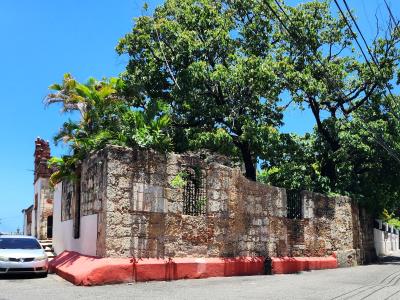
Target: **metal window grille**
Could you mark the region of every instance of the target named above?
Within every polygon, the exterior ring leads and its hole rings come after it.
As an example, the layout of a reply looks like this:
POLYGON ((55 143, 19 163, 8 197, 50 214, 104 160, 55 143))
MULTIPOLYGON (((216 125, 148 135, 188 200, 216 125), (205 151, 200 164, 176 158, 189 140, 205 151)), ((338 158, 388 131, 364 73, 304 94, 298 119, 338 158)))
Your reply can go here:
POLYGON ((187 170, 186 171, 186 184, 184 188, 183 197, 183 213, 187 215, 197 216, 206 214, 207 204, 206 191, 204 185, 204 181, 201 170, 198 168, 192 168, 187 170))
POLYGON ((287 197, 287 218, 292 219, 302 219, 303 217, 303 212, 302 201, 300 191, 292 190, 288 190, 286 191, 287 197))

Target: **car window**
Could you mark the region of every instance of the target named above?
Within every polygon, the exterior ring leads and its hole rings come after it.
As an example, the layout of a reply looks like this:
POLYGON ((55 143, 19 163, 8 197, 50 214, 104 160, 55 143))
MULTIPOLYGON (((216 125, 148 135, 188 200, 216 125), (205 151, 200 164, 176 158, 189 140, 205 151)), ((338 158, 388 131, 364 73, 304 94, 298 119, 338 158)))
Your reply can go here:
POLYGON ((36 239, 26 238, 1 238, 0 236, 0 249, 41 249, 40 245, 36 239))

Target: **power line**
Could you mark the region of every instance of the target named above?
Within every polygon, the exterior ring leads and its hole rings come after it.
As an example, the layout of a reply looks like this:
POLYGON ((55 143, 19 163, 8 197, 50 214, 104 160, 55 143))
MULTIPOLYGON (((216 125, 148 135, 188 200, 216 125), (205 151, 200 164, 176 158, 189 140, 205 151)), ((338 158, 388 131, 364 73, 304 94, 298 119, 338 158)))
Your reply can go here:
MULTIPOLYGON (((366 128, 364 126, 363 129, 369 131, 372 137, 375 141, 377 143, 384 149, 388 152, 388 154, 394 158, 400 163, 400 159, 398 155, 392 151, 389 146, 383 144, 385 144, 384 140, 380 141, 378 140, 374 133, 371 132, 372 131, 366 128)), ((286 30, 291 37, 296 41, 297 39, 297 33, 295 38, 293 34, 283 22, 277 13, 268 2, 267 0, 265 3, 271 11, 275 16, 279 22, 286 30)), ((345 20, 347 25, 351 31, 356 41, 360 48, 367 63, 371 69, 373 71, 372 67, 369 62, 357 39, 355 34, 351 28, 351 27, 348 21, 336 0, 335 1, 345 20)), ((291 22, 289 15, 285 12, 285 11, 281 5, 278 0, 275 0, 275 2, 282 12, 283 12, 287 19, 290 24, 291 22)), ((325 70, 325 67, 318 57, 314 55, 313 56, 321 63, 321 67, 325 70)), ((330 75, 324 79, 328 80, 330 79, 330 75)), ((315 67, 315 64, 312 60, 311 62, 315 67)), ((345 117, 347 121, 349 121, 346 115, 345 117)), ((325 76, 326 76, 325 72, 323 72, 325 76)))
MULTIPOLYGON (((277 13, 268 2, 267 0, 265 3, 272 12, 277 18, 278 20, 286 30, 292 38, 296 39, 301 38, 296 32, 293 32, 289 30, 280 18, 278 14, 277 13), (293 37, 294 34, 297 37, 293 37)), ((286 12, 282 6, 279 2, 280 1, 275 0, 275 2, 279 8, 285 16, 289 21, 289 23, 291 23, 289 15, 286 12)), ((315 59, 317 59, 319 63, 320 63, 322 68, 326 68, 325 67, 323 63, 319 57, 315 55, 313 55, 315 59)), ((305 49, 300 53, 304 55, 305 49)))
MULTIPOLYGON (((282 20, 279 15, 275 10, 268 2, 269 1, 266 1, 262 3, 264 3, 277 19, 281 25, 287 32, 292 39, 298 44, 301 44, 301 40, 300 42, 299 39, 303 38, 296 33, 297 32, 292 32, 286 25, 282 20)), ((317 65, 313 59, 309 62, 314 66, 318 68, 322 68, 322 73, 326 73, 327 72, 327 68, 326 67, 319 57, 312 53, 311 52, 312 57, 316 59, 319 62, 320 66, 317 65)), ((279 1, 275 0, 276 5, 277 5, 282 13, 283 13, 290 24, 292 23, 289 16, 279 2, 279 1)), ((335 82, 331 82, 332 78, 331 76, 323 76, 326 78, 324 78, 329 84, 336 85, 335 82)), ((301 55, 305 54, 306 49, 304 48, 300 53, 301 55)), ((340 93, 339 97, 341 97, 345 98, 346 96, 342 93, 340 93)))
MULTIPOLYGON (((280 24, 285 28, 289 35, 293 38, 296 43, 301 44, 302 41, 299 42, 298 37, 300 38, 297 33, 290 30, 288 28, 281 19, 277 13, 268 2, 264 2, 276 17, 280 24)), ((322 72, 324 75, 326 82, 330 84, 336 85, 335 82, 331 82, 332 78, 329 74, 327 76, 327 69, 323 62, 322 62, 320 58, 313 53, 311 53, 312 57, 316 59, 320 64, 320 66, 318 66, 312 59, 310 62, 313 66, 317 67, 321 67, 323 69, 322 72)), ((286 17, 287 21, 291 26, 292 24, 290 17, 286 12, 283 7, 279 2, 278 0, 274 0, 277 5, 281 11, 286 17)), ((341 97, 346 100, 346 99, 348 95, 345 95, 342 91, 338 93, 340 98, 341 97)), ((368 64, 369 64, 369 62, 364 52, 364 57, 365 57, 368 64)), ((301 50, 301 54, 304 54, 305 50, 304 48, 302 52, 301 50)), ((343 111, 343 114, 345 114, 345 111, 343 111)), ((347 21, 346 17, 345 20, 347 21)), ((371 65, 370 68, 372 68, 371 65)), ((354 32, 353 33, 355 36, 354 32)))
MULTIPOLYGON (((343 0, 344 5, 345 4, 347 11, 349 14, 359 33, 362 38, 367 49, 369 54, 378 70, 380 76, 381 74, 381 70, 376 57, 372 52, 362 32, 349 7, 346 0, 343 0)), ((396 102, 393 94, 387 82, 384 84, 390 95, 395 104, 395 102, 396 102)), ((370 65, 369 62, 367 62, 371 70, 373 74, 375 72, 374 71, 370 65)), ((350 25, 347 23, 350 30, 352 30, 350 25)), ((396 117, 400 119, 396 111, 396 117)), ((385 94, 384 97, 388 100, 385 94)), ((353 38, 357 41, 356 37, 353 38)), ((362 51, 361 47, 360 45, 360 50, 362 51)), ((339 5, 338 8, 340 9, 339 5)), ((345 18, 344 14, 343 17, 345 18)), ((336 0, 335 1, 337 4, 336 0)), ((386 1, 385 2, 387 5, 386 1)))
POLYGON ((354 39, 359 47, 362 54, 367 64, 373 73, 373 69, 366 55, 357 38, 357 37, 348 21, 348 20, 341 8, 337 1, 338 0, 334 0, 334 1, 340 12, 349 29, 352 34, 354 39))
POLYGON ((398 21, 395 18, 393 14, 391 9, 386 0, 384 0, 386 6, 388 10, 390 16, 395 25, 395 29, 396 29, 398 25, 398 21))
MULTIPOLYGON (((349 14, 359 33, 363 40, 368 52, 372 59, 379 72, 379 75, 381 75, 381 70, 376 57, 372 52, 363 34, 348 5, 346 0, 343 0, 344 5, 345 4, 347 11, 349 14)), ((385 3, 392 19, 395 25, 395 29, 397 29, 397 23, 392 13, 390 8, 385 0, 385 3)), ((394 98, 394 96, 390 88, 387 83, 385 83, 385 87, 386 87, 393 101, 396 102, 394 98)), ((347 21, 346 17, 345 17, 342 12, 343 17, 345 18, 349 28, 352 32, 352 28, 351 27, 347 21)), ((354 37, 354 39, 358 42, 356 37, 353 33, 354 37)), ((339 6, 335 0, 335 2, 340 10, 339 6)), ((361 51, 363 51, 361 47, 362 46, 359 46, 361 51)), ((374 73, 374 72, 370 66, 372 72, 374 73)), ((367 60, 368 64, 370 63, 367 60)), ((385 97, 386 99, 386 95, 384 95, 385 97)))
POLYGON ((375 60, 375 56, 372 53, 369 46, 368 45, 364 36, 361 31, 360 26, 359 28, 358 24, 355 19, 348 5, 346 0, 343 0, 344 3, 346 7, 346 9, 350 16, 358 31, 359 32, 362 39, 366 47, 368 52, 372 58, 376 66, 378 64, 376 58, 375 60))
MULTIPOLYGON (((381 75, 381 70, 378 64, 378 60, 377 59, 372 52, 365 38, 348 5, 346 0, 342 0, 346 7, 346 9, 350 16, 364 42, 369 54, 378 70, 380 77, 381 75)), ((343 17, 348 27, 352 34, 354 39, 359 47, 370 69, 373 74, 375 73, 362 48, 351 26, 337 1, 338 0, 334 0, 335 3, 343 17)), ((391 156, 396 158, 400 163, 400 158, 393 151, 385 142, 380 136, 381 141, 377 140, 377 141, 391 156)), ((394 103, 396 103, 394 96, 389 88, 388 83, 384 83, 385 86, 391 96, 394 103)), ((384 93, 384 97, 388 102, 389 106, 391 106, 391 102, 384 93)), ((394 115, 399 119, 397 112, 395 110, 394 115)))

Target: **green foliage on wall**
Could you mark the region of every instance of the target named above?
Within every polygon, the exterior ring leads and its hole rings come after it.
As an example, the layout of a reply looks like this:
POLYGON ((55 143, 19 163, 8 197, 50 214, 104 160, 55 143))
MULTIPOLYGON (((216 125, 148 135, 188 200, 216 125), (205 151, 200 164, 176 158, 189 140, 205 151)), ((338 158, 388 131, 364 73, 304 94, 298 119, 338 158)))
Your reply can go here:
POLYGON ((187 183, 187 179, 188 175, 186 172, 179 172, 171 181, 170 183, 173 188, 177 188, 181 189, 185 187, 187 183))

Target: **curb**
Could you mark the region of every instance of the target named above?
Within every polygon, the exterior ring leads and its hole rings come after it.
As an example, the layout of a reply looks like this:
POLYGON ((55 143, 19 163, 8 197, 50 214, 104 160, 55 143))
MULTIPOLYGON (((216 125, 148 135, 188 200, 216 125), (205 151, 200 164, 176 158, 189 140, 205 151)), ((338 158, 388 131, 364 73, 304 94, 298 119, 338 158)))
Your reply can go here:
POLYGON ((179 258, 159 259, 101 258, 83 255, 76 252, 68 251, 64 251, 49 263, 49 271, 58 275, 76 285, 88 286, 132 282, 161 281, 167 281, 183 279, 194 279, 214 277, 224 277, 241 276, 262 275, 267 273, 272 274, 284 274, 295 273, 303 271, 325 269, 332 269, 338 267, 337 259, 333 256, 329 257, 283 257, 267 259, 263 257, 210 258, 179 258))
POLYGON ((213 277, 222 277, 241 276, 260 275, 264 274, 264 257, 258 257, 216 258, 191 258, 157 259, 142 259, 116 258, 100 258, 82 255, 76 252, 64 251, 49 263, 49 271, 58 275, 76 285, 81 285, 85 286, 133 282, 156 281, 166 281, 184 279, 193 279, 213 277))
POLYGON ((338 262, 336 257, 333 256, 329 257, 290 257, 272 258, 272 274, 284 274, 297 273, 303 271, 317 270, 326 269, 331 269, 338 268, 338 262))

